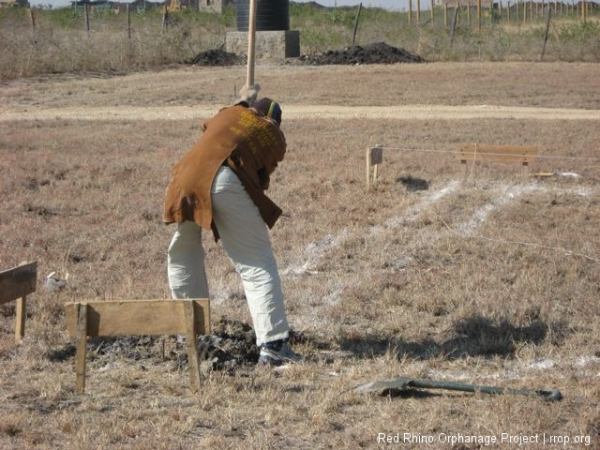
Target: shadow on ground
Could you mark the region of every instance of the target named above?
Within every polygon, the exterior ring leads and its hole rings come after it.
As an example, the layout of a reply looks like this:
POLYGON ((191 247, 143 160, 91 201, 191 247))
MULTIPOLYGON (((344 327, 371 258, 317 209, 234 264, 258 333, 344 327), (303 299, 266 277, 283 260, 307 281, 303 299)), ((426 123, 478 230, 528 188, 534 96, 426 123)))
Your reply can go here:
MULTIPOLYGON (((292 346, 303 344, 315 350, 315 355, 305 355, 308 360, 319 359, 332 362, 339 357, 363 359, 386 355, 401 360, 407 358, 417 360, 436 358, 457 359, 471 356, 488 357, 498 356, 512 357, 520 343, 541 344, 550 335, 557 345, 567 334, 567 327, 564 323, 549 324, 536 320, 526 326, 514 326, 508 321, 495 322, 485 317, 474 316, 455 323, 450 337, 440 343, 430 339, 417 342, 404 341, 401 336, 375 336, 367 335, 341 339, 336 342, 323 342, 305 333, 291 332, 290 339, 292 346)), ((258 349, 255 343, 255 334, 250 325, 222 318, 214 325, 214 335, 198 336, 198 353, 207 370, 228 371, 256 365, 258 358, 258 349)), ((90 339, 88 343, 89 360, 110 360, 117 358, 139 361, 150 360, 164 362, 175 361, 183 368, 187 363, 185 344, 174 344, 175 336, 160 337, 152 336, 122 336, 90 339), (165 340, 170 340, 169 351, 165 351, 165 340)), ((75 348, 72 342, 63 347, 49 351, 46 356, 51 362, 61 362, 75 358, 75 348)))
POLYGON ((513 356, 518 346, 524 343, 539 345, 550 335, 554 341, 563 340, 568 331, 565 323, 556 323, 550 324, 537 320, 525 326, 515 326, 506 320, 497 322, 481 316, 473 316, 454 323, 451 337, 441 342, 430 339, 417 342, 406 342, 399 336, 384 337, 380 336, 369 336, 347 339, 342 339, 339 343, 340 349, 349 352, 358 358, 381 356, 387 354, 398 359, 408 358, 418 360, 443 357, 449 359, 457 359, 471 356, 486 357, 500 356, 505 357, 513 356))

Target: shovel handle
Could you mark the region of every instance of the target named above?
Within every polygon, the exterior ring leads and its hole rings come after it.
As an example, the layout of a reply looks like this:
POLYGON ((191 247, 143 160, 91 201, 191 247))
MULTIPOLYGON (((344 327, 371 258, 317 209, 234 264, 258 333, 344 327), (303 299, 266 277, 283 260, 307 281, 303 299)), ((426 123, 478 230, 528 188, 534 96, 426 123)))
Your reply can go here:
POLYGON ((248 52, 247 69, 246 86, 250 87, 254 85, 255 51, 256 20, 257 2, 259 0, 250 0, 249 22, 248 31, 248 52))

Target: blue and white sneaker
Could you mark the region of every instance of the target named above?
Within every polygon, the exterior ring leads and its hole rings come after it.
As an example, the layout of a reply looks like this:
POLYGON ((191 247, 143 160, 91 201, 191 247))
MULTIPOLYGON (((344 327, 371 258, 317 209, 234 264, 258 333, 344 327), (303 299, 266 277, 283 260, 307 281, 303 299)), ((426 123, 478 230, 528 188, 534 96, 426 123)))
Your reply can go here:
POLYGON ((303 357, 291 350, 291 349, 287 340, 279 340, 270 342, 261 345, 258 365, 263 366, 276 367, 291 363, 298 363, 303 361, 303 357))

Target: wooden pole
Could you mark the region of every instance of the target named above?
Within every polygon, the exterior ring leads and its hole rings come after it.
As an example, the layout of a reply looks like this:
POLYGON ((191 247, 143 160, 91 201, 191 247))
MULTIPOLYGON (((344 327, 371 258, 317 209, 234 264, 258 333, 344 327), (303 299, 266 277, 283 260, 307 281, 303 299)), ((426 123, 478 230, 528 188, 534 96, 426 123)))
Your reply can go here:
POLYGON ((430 3, 430 7, 431 9, 430 14, 432 26, 433 29, 435 29, 435 7, 434 0, 431 0, 430 3))
POLYGON ((17 299, 16 316, 15 341, 18 341, 24 338, 25 334, 26 307, 26 296, 17 299))
POLYGON ((540 60, 543 60, 544 55, 548 38, 549 29, 552 12, 552 8, 549 3, 548 7, 548 11, 547 15, 545 31, 544 36, 544 40, 543 47, 541 55, 540 60))
POLYGON ((477 0, 477 8, 478 32, 481 33, 482 12, 482 9, 481 0, 477 0))
POLYGON ((32 9, 29 9, 30 19, 31 27, 34 34, 35 34, 36 30, 36 25, 34 13, 32 9))
POLYGON ((254 85, 255 67, 255 44, 256 26, 256 22, 257 0, 250 0, 249 22, 248 31, 248 55, 247 68, 246 87, 250 88, 250 87, 254 85))
POLYGON ((359 22, 360 15, 362 7, 362 3, 359 3, 358 9, 355 21, 354 29, 353 31, 352 46, 356 45, 355 44, 355 40, 358 26, 359 22))
POLYGON ((408 24, 411 25, 412 23, 412 0, 409 0, 408 7, 408 24))
POLYGON ((533 21, 534 17, 534 4, 533 0, 531 0, 529 4, 530 5, 530 9, 529 14, 530 21, 533 21))
POLYGON ((88 325, 88 305, 84 303, 82 304, 78 304, 76 308, 77 325, 76 346, 76 392, 79 394, 83 394, 85 390, 87 339, 88 325))
POLYGON ((86 4, 84 5, 85 17, 86 28, 88 35, 90 32, 90 25, 89 14, 88 5, 86 4))
POLYGON ((127 20, 128 38, 129 39, 131 39, 131 23, 130 8, 130 4, 128 3, 126 4, 127 20))
POLYGON ((453 44, 458 17, 459 11, 459 4, 456 4, 454 10, 454 11, 451 30, 450 43, 450 44, 452 48, 453 44))
POLYGON ((195 326, 194 305, 193 301, 187 300, 184 304, 184 312, 187 331, 186 336, 186 342, 188 358, 188 367, 190 379, 190 383, 192 392, 196 393, 200 390, 201 384, 200 380, 199 365, 197 346, 196 338, 197 332, 195 326))
POLYGON ((421 7, 420 0, 417 0, 417 8, 416 12, 417 16, 417 26, 420 27, 421 21, 421 17, 420 13, 421 11, 421 7))
POLYGON ((168 26, 167 20, 168 18, 168 10, 167 3, 165 2, 163 15, 162 20, 162 22, 161 33, 164 34, 168 26))
POLYGON ((511 22, 510 13, 510 8, 511 6, 510 1, 508 1, 507 6, 507 22, 509 26, 511 22))
POLYGON ((444 28, 447 29, 448 27, 448 5, 447 1, 444 5, 444 28))

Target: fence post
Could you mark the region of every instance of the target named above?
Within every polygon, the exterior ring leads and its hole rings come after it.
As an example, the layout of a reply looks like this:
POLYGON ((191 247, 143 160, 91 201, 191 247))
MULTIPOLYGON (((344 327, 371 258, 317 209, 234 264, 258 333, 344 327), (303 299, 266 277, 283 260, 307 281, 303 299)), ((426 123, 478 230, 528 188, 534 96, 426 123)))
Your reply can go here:
POLYGON ((529 15, 530 21, 533 21, 534 17, 534 4, 533 0, 532 0, 529 2, 530 8, 529 15))
POLYGON ((470 0, 468 0, 466 4, 467 14, 467 24, 470 29, 472 25, 471 11, 471 7, 470 0))
POLYGON ((352 46, 356 45, 355 44, 355 41, 357 29, 359 22, 360 15, 362 7, 362 3, 359 3, 357 14, 356 16, 354 28, 352 42, 352 46))
POLYGON ((382 162, 383 147, 379 143, 376 147, 372 147, 367 149, 366 156, 366 190, 367 192, 371 189, 369 188, 376 183, 379 176, 379 166, 382 162), (373 174, 371 177, 371 168, 373 168, 373 174))
POLYGON ((453 45, 454 37, 457 24, 459 9, 459 4, 457 3, 454 9, 451 31, 450 42, 451 48, 453 45))
POLYGON ((543 47, 541 55, 540 60, 543 60, 544 55, 548 38, 549 29, 552 12, 552 8, 551 5, 548 5, 548 10, 545 29, 543 47))
POLYGON ((436 1, 432 0, 430 1, 431 15, 432 28, 435 29, 435 2, 436 1))
POLYGON ((128 3, 126 4, 127 20, 127 25, 128 35, 128 39, 131 39, 131 23, 130 8, 130 4, 128 3))
POLYGON ((168 25, 167 23, 168 15, 167 3, 165 2, 163 17, 162 16, 161 34, 164 34, 167 29, 168 25))
POLYGON ((444 28, 447 29, 448 27, 448 6, 447 2, 445 3, 444 4, 444 28))
POLYGON ((78 394, 83 394, 85 390, 86 364, 87 338, 88 316, 88 307, 86 303, 76 305, 76 318, 77 322, 76 343, 76 390, 78 394))
POLYGON ((90 29, 90 24, 89 15, 88 4, 85 4, 84 7, 84 11, 86 27, 86 30, 89 36, 91 30, 90 29))
POLYGON ((36 25, 34 13, 32 9, 30 7, 29 11, 30 17, 30 21, 33 34, 35 35, 36 31, 36 25))

